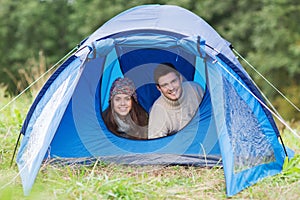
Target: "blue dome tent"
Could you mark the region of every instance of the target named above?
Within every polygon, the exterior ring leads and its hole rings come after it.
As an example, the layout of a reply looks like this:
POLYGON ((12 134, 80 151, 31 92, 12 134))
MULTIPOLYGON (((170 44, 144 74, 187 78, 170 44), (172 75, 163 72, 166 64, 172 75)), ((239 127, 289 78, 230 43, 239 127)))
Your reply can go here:
POLYGON ((258 90, 231 50, 231 45, 201 18, 187 10, 177 6, 165 5, 146 5, 132 8, 114 17, 102 26, 81 43, 78 50, 73 54, 56 70, 43 87, 30 108, 21 130, 23 137, 17 157, 17 161, 25 195, 29 193, 41 164, 45 159, 58 158, 62 159, 75 158, 98 158, 105 161, 126 164, 171 164, 201 166, 223 165, 227 196, 232 196, 264 177, 280 173, 286 156, 289 152, 279 140, 280 135, 272 116, 258 90), (136 140, 119 137, 110 132, 103 121, 101 114, 108 106, 109 88, 117 77, 130 77, 136 85, 139 103, 149 112, 153 103, 160 95, 155 86, 153 78, 153 70, 157 64, 163 62, 173 63, 185 80, 194 81, 200 84, 205 92, 204 97, 195 116, 188 125, 174 135, 150 140, 136 140))

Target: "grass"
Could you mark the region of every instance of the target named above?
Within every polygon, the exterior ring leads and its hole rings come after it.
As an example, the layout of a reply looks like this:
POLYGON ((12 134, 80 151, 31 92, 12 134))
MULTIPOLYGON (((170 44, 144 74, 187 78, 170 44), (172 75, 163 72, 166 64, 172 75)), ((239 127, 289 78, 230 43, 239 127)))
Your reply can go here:
MULTIPOLYGON (((76 165, 62 166, 45 164, 42 166, 29 196, 24 196, 21 182, 16 165, 10 167, 10 163, 17 138, 26 114, 32 101, 27 95, 21 97, 5 109, 1 111, 0 120, 0 138, 1 142, 0 155, 0 199, 31 199, 138 199, 226 199, 224 174, 223 169, 219 168, 209 169, 205 168, 178 166, 127 166, 96 162, 93 166, 76 165)), ((282 134, 285 144, 296 152, 296 156, 289 162, 285 164, 283 172, 275 176, 269 177, 246 189, 231 198, 232 199, 300 199, 300 192, 299 188, 300 182, 300 140, 294 136, 291 132, 285 129, 282 134)), ((3 90, 5 90, 0 88, 0 109, 10 101, 11 97, 5 97, 3 90)), ((299 133, 300 128, 300 124, 294 123, 293 126, 299 133)))

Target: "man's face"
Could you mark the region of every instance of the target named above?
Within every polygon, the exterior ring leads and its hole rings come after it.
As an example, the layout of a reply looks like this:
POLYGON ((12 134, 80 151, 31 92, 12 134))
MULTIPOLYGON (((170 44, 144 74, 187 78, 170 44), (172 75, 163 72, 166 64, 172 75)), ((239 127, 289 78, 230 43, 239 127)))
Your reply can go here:
POLYGON ((158 79, 158 83, 157 87, 160 92, 167 98, 174 101, 178 100, 182 93, 182 76, 178 77, 174 72, 171 72, 167 74, 163 76, 162 76, 158 79))

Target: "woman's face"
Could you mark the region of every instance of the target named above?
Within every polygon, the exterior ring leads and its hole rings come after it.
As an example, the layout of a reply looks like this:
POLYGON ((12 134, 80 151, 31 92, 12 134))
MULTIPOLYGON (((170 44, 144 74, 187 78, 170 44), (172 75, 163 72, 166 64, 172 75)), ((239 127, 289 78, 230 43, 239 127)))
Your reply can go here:
POLYGON ((113 110, 118 114, 120 118, 125 118, 129 113, 132 107, 132 103, 131 96, 124 94, 116 94, 112 99, 113 110))

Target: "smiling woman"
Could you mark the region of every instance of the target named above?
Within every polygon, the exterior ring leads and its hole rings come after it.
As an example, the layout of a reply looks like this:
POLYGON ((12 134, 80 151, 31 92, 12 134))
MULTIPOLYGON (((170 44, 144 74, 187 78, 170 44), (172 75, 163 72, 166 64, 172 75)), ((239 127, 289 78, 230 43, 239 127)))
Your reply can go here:
POLYGON ((135 91, 135 86, 132 80, 128 78, 117 78, 113 83, 110 90, 109 107, 103 112, 102 116, 106 125, 109 130, 119 136, 127 138, 136 139, 148 139, 147 131, 148 115, 146 111, 138 104, 137 99, 137 95, 135 91))

